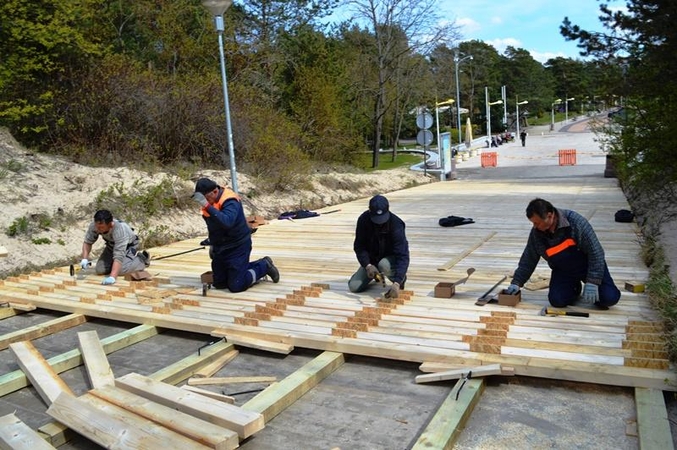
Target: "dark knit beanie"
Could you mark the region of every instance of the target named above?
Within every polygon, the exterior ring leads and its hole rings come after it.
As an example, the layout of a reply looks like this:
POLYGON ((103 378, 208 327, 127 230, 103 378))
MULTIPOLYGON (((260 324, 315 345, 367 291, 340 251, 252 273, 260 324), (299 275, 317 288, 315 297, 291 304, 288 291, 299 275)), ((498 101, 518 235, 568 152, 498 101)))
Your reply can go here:
POLYGON ((201 178, 196 182, 195 191, 200 193, 204 195, 212 191, 218 187, 217 183, 212 180, 208 178, 201 178))

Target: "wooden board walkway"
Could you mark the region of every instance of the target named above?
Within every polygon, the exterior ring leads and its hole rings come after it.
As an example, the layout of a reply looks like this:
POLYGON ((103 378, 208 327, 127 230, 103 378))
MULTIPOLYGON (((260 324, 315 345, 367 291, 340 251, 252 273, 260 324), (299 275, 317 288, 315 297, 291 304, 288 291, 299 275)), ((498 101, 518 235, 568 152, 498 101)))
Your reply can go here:
MULTIPOLYGON (((524 290, 522 301, 516 308, 495 305, 475 306, 476 299, 515 268, 531 227, 523 212, 529 200, 538 195, 559 206, 574 209, 589 218, 604 247, 611 274, 621 290, 627 280, 645 280, 648 272, 640 260, 636 224, 614 223, 614 212, 629 207, 615 180, 594 177, 551 180, 469 181, 430 184, 388 194, 392 211, 406 221, 412 259, 404 296, 393 303, 380 302, 381 288, 375 286, 361 295, 348 292, 347 280, 358 266, 352 248, 356 218, 367 207, 367 199, 339 205, 339 213, 294 221, 274 221, 259 228, 254 237, 254 257, 271 256, 282 273, 280 284, 264 281, 245 292, 236 294, 212 289, 203 297, 199 275, 210 267, 207 248, 153 262, 149 269, 156 281, 129 282, 122 280, 112 286, 99 285, 101 277, 90 275, 71 277, 67 267, 2 280, 0 300, 31 304, 35 307, 229 337, 400 360, 479 366, 498 363, 513 367, 518 375, 615 385, 675 390, 677 379, 668 361, 661 322, 644 294, 624 291, 619 305, 608 311, 590 311, 590 318, 564 317, 542 317, 537 314, 547 302, 547 290, 524 290), (477 270, 466 283, 458 287, 453 299, 433 298, 434 286, 441 281, 451 282, 463 277, 470 266, 477 270), (437 220, 451 214, 473 218, 476 223, 452 228, 439 227, 437 220)), ((155 258, 199 247, 199 238, 151 250, 155 258)), ((533 276, 548 277, 549 270, 543 262, 533 276)))

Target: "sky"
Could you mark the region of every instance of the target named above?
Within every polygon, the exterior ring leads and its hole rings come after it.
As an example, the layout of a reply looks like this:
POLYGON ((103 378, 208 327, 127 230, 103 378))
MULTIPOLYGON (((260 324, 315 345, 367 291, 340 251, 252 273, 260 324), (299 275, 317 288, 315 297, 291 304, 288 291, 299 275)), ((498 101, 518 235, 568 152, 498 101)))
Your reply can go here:
POLYGON ((566 16, 573 24, 590 31, 604 31, 599 18, 599 2, 595 0, 566 0, 556 2, 552 0, 469 0, 463 1, 439 0, 440 14, 445 20, 454 21, 459 26, 462 37, 461 41, 480 40, 492 45, 502 54, 508 46, 527 49, 533 58, 543 63, 549 59, 560 56, 567 58, 581 58, 575 41, 566 41, 558 29, 566 16))

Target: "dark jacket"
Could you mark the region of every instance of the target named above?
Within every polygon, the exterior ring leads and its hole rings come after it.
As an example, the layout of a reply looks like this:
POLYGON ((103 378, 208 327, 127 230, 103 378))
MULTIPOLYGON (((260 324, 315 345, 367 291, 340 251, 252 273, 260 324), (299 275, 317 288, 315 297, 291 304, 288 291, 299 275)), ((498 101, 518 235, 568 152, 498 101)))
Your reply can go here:
POLYGON ((553 269, 550 261, 553 255, 565 248, 581 252, 587 258, 587 277, 585 281, 597 285, 601 284, 605 271, 606 264, 604 251, 590 223, 582 216, 574 211, 562 209, 556 209, 557 225, 554 233, 542 232, 533 227, 513 278, 512 283, 522 286, 527 282, 535 269, 541 257, 545 259, 553 269))
POLYGON ((369 263, 376 266, 383 257, 394 257, 395 261, 391 278, 393 282, 397 282, 401 284, 405 277, 408 269, 410 258, 408 244, 405 233, 405 223, 391 211, 389 221, 381 225, 376 225, 371 220, 369 211, 366 211, 358 218, 354 243, 354 251, 361 266, 366 267, 369 263))
POLYGON ((251 232, 246 220, 243 208, 238 196, 229 190, 221 189, 215 205, 209 205, 202 210, 203 217, 207 225, 209 238, 212 246, 223 248, 234 248, 251 239, 251 232))

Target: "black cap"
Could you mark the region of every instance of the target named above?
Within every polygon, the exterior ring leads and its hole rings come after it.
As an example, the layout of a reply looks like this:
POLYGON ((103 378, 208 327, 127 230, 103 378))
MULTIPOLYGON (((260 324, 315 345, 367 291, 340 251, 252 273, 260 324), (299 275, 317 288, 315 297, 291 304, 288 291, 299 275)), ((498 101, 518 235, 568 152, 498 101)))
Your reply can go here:
POLYGON ((212 180, 208 178, 201 178, 196 182, 195 191, 204 195, 212 191, 218 187, 217 183, 212 180))
POLYGON ((370 200, 369 205, 370 216, 373 223, 378 224, 382 224, 388 221, 390 217, 389 208, 389 202, 384 196, 380 195, 376 195, 370 200))

